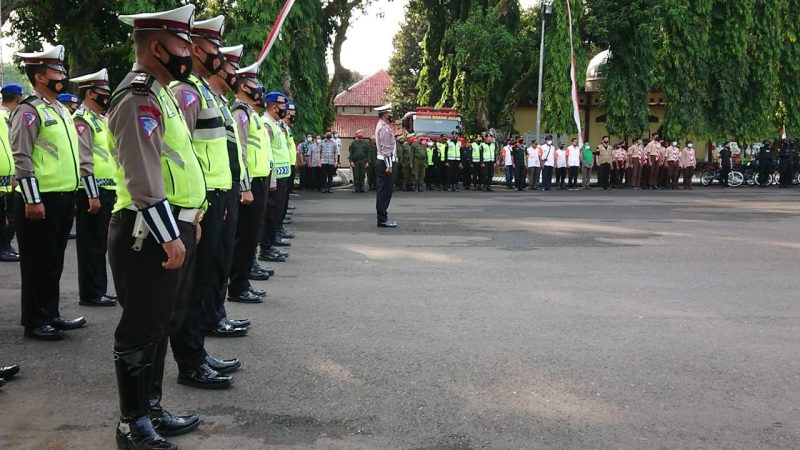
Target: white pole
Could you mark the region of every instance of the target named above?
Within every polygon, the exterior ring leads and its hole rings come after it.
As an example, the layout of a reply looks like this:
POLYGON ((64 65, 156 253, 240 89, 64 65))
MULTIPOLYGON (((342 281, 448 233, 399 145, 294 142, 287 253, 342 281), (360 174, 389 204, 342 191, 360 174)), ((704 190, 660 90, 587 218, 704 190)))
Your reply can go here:
POLYGON ((544 51, 545 47, 544 40, 546 20, 545 7, 543 2, 541 11, 542 17, 541 35, 539 68, 538 81, 537 110, 536 119, 536 140, 541 146, 541 138, 540 134, 541 120, 542 95, 544 51))

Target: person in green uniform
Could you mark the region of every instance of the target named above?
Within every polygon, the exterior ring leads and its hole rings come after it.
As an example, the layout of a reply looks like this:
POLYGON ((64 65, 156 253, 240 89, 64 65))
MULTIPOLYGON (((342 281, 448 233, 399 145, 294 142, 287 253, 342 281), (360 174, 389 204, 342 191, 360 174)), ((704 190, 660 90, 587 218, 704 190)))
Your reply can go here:
POLYGON ((411 167, 413 188, 418 192, 422 192, 422 185, 424 181, 425 173, 427 166, 427 152, 425 148, 422 144, 419 139, 415 139, 411 146, 411 152, 413 155, 412 163, 411 167))
POLYGON ((415 134, 409 134, 402 146, 401 154, 397 157, 402 167, 402 175, 401 186, 407 191, 413 191, 413 164, 414 156, 412 144, 416 142, 416 138, 415 134))
POLYGON ((365 171, 368 165, 368 157, 371 149, 368 141, 364 139, 363 130, 356 130, 355 139, 351 144, 349 148, 349 156, 348 158, 353 175, 354 193, 365 193, 364 186, 365 171))
POLYGON ((401 163, 405 156, 407 147, 406 144, 406 138, 404 135, 396 136, 396 152, 394 156, 396 164, 393 173, 395 190, 401 190, 404 188, 403 183, 406 170, 401 163))

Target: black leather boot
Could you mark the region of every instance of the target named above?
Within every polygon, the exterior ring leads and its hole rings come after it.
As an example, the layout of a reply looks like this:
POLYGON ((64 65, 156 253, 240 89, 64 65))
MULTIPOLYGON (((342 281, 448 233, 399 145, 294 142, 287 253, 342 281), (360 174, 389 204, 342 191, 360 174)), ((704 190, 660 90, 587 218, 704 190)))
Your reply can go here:
POLYGON ((176 450, 177 446, 167 441, 155 431, 149 418, 148 388, 152 370, 152 360, 155 344, 151 344, 126 351, 114 351, 114 359, 117 379, 121 413, 120 421, 116 430, 116 441, 119 449, 128 450, 176 450))
POLYGON ((195 415, 183 416, 174 416, 161 406, 164 369, 167 346, 167 339, 165 339, 154 348, 152 369, 149 371, 151 377, 148 398, 150 412, 149 417, 155 431, 162 436, 177 436, 191 432, 199 426, 199 417, 195 415))

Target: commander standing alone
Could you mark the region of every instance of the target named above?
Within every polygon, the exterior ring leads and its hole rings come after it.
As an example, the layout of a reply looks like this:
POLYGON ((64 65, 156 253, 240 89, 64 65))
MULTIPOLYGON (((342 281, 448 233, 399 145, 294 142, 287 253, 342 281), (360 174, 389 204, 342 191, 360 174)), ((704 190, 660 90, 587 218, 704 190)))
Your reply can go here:
POLYGON ((377 191, 376 200, 377 222, 377 227, 392 228, 397 227, 397 223, 388 220, 388 209, 393 193, 393 159, 396 149, 396 142, 391 130, 390 123, 392 116, 391 107, 387 105, 382 107, 376 108, 379 120, 376 126, 375 134, 377 151, 377 159, 375 167, 377 177, 376 182, 377 191))

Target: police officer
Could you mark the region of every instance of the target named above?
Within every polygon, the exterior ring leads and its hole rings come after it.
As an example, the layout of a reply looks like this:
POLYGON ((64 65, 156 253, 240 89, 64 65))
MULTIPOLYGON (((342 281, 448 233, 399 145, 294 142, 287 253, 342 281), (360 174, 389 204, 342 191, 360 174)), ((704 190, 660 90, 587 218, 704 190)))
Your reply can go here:
POLYGON ((444 135, 440 135, 435 145, 433 159, 436 187, 438 192, 444 189, 447 182, 447 168, 446 163, 447 139, 444 135))
POLYGON ((496 146, 494 140, 494 136, 487 134, 482 145, 481 143, 482 156, 481 177, 483 181, 484 191, 490 192, 493 191, 492 186, 494 174, 496 151, 496 146))
MULTIPOLYGON (((228 285, 228 300, 245 303, 262 303, 263 297, 250 286, 249 279, 267 281, 275 271, 264 269, 253 263, 259 239, 263 234, 264 219, 268 200, 273 162, 271 143, 260 114, 264 109, 263 87, 258 78, 259 62, 235 71, 240 80, 235 89, 236 99, 233 108, 233 114, 240 142, 245 142, 247 167, 253 200, 250 204, 241 203, 240 207, 233 258, 228 285)), ((241 53, 241 45, 237 50, 241 53)))
POLYGON ((447 192, 458 192, 461 190, 458 187, 460 163, 461 157, 460 145, 455 134, 454 133, 446 143, 446 157, 445 161, 446 171, 447 192))
POLYGON ((113 157, 114 151, 114 141, 103 116, 109 105, 111 95, 106 68, 100 71, 71 79, 78 89, 82 101, 73 118, 78 136, 78 145, 80 160, 80 174, 84 189, 76 193, 76 245, 78 264, 79 304, 87 306, 116 306, 116 296, 107 294, 107 282, 106 261, 108 226, 116 196, 116 184, 114 178, 117 168, 113 157))
MULTIPOLYGON (((178 383, 197 388, 214 389, 229 387, 233 381, 232 377, 219 372, 211 366, 218 360, 209 362, 204 347, 205 322, 203 305, 213 302, 215 287, 213 282, 221 259, 220 246, 223 234, 228 193, 234 182, 228 151, 228 132, 225 118, 217 97, 213 93, 208 81, 222 70, 223 57, 220 51, 220 41, 224 28, 224 16, 217 16, 211 19, 195 22, 191 34, 192 72, 186 80, 177 80, 170 84, 191 135, 194 151, 202 169, 205 180, 207 208, 199 224, 205 233, 203 239, 197 244, 193 291, 180 328, 169 337, 174 357, 179 369, 178 383)), ((225 330, 232 336, 240 336, 246 333, 246 328, 225 324, 225 330)), ((228 373, 241 365, 237 360, 223 361, 223 367, 216 367, 228 373)))
POLYGON ((170 11, 120 16, 120 20, 134 28, 135 64, 112 95, 109 113, 109 127, 115 139, 118 170, 116 175, 117 197, 109 228, 109 260, 117 292, 123 311, 115 333, 114 356, 121 411, 120 422, 116 429, 117 443, 120 448, 155 449, 173 449, 177 448, 162 437, 183 434, 195 429, 200 424, 197 416, 173 416, 161 407, 161 388, 168 336, 179 328, 192 294, 195 248, 201 233, 199 221, 206 203, 206 191, 203 170, 193 149, 191 137, 177 100, 166 85, 173 80, 187 81, 192 67, 190 30, 195 6, 190 4, 170 11))
POLYGON ((461 168, 460 179, 465 190, 469 190, 471 181, 471 167, 472 169, 470 139, 466 136, 462 136, 460 143, 460 162, 461 168))
POLYGON ((472 183, 475 187, 476 191, 482 189, 483 181, 482 171, 483 163, 483 139, 481 135, 475 136, 473 141, 470 145, 471 150, 472 178, 472 183))
POLYGON ((58 94, 57 99, 62 105, 66 106, 70 113, 74 113, 78 109, 79 105, 79 100, 77 96, 70 93, 63 92, 58 94))
POLYGON ((790 144, 788 140, 783 140, 781 143, 780 149, 778 153, 779 162, 780 184, 779 188, 788 188, 792 186, 793 172, 793 158, 791 154, 790 144))
POLYGON ((0 104, 0 148, 3 155, 0 159, 0 262, 19 262, 19 255, 11 244, 15 231, 14 227, 13 208, 14 201, 13 188, 15 184, 14 175, 14 164, 10 141, 10 118, 12 111, 16 109, 22 100, 23 88, 18 84, 13 83, 3 86, 0 92, 2 96, 2 104, 0 104))
POLYGON ((418 192, 422 192, 422 185, 424 181, 425 173, 427 165, 427 151, 420 141, 420 139, 415 137, 415 139, 411 147, 411 152, 413 157, 411 169, 412 175, 411 179, 414 185, 411 187, 418 192))
POLYGON ((760 187, 764 188, 769 186, 772 180, 772 174, 774 167, 774 153, 772 148, 772 144, 769 140, 765 140, 757 155, 757 159, 759 170, 759 179, 758 179, 760 187))
POLYGON ((386 105, 375 109, 379 119, 376 125, 375 133, 376 145, 378 150, 376 167, 375 165, 377 179, 376 184, 377 191, 376 200, 377 226, 385 228, 396 228, 398 223, 388 220, 388 208, 391 201, 393 189, 393 184, 392 175, 394 163, 393 159, 395 155, 397 144, 392 134, 390 123, 392 119, 391 107, 386 105))
POLYGON ((413 176, 412 169, 414 158, 412 145, 416 140, 416 134, 409 134, 402 145, 398 147, 398 162, 402 169, 401 187, 407 191, 413 191, 412 184, 412 178, 413 176))
POLYGON ((350 145, 348 158, 353 174, 353 180, 354 188, 353 192, 358 193, 364 193, 364 183, 365 171, 368 166, 368 158, 370 151, 369 143, 364 139, 363 130, 358 129, 355 134, 355 139, 350 145))
POLYGON ((56 340, 64 337, 63 331, 82 327, 87 323, 83 317, 68 321, 59 316, 59 286, 67 240, 74 216, 74 200, 79 181, 78 139, 70 111, 56 100, 57 95, 65 88, 66 74, 62 64, 64 49, 60 45, 44 52, 16 54, 24 61, 26 74, 36 93, 24 99, 11 116, 11 142, 19 191, 15 212, 20 252, 22 320, 26 336, 44 340, 56 340))
MULTIPOLYGON (((234 52, 237 48, 240 52, 232 57, 230 47, 219 49, 224 59, 221 71, 211 76, 207 80, 224 119, 227 138, 228 162, 231 170, 232 184, 225 196, 225 212, 222 224, 221 233, 212 272, 211 293, 203 304, 206 335, 218 337, 233 337, 244 336, 250 325, 250 319, 228 319, 224 303, 228 290, 228 281, 233 262, 236 233, 238 226, 240 208, 252 203, 254 198, 247 166, 247 157, 245 148, 246 136, 240 136, 227 99, 222 93, 236 93, 241 82, 236 72, 242 46, 236 46, 234 52)), ((240 366, 239 361, 219 361, 207 356, 207 361, 221 373, 228 374, 240 366)), ((262 296, 267 293, 262 290, 250 289, 254 295, 262 296)), ((203 31, 199 26, 194 29, 203 31)))
POLYGON ((287 115, 288 99, 285 94, 277 91, 271 91, 265 95, 266 108, 263 114, 263 119, 270 141, 274 163, 273 174, 275 181, 274 189, 270 191, 267 205, 264 229, 262 235, 261 248, 259 259, 274 262, 284 262, 288 254, 277 249, 274 244, 278 236, 278 231, 281 226, 285 206, 292 159, 294 152, 289 150, 287 142, 287 136, 281 128, 281 122, 287 115))

